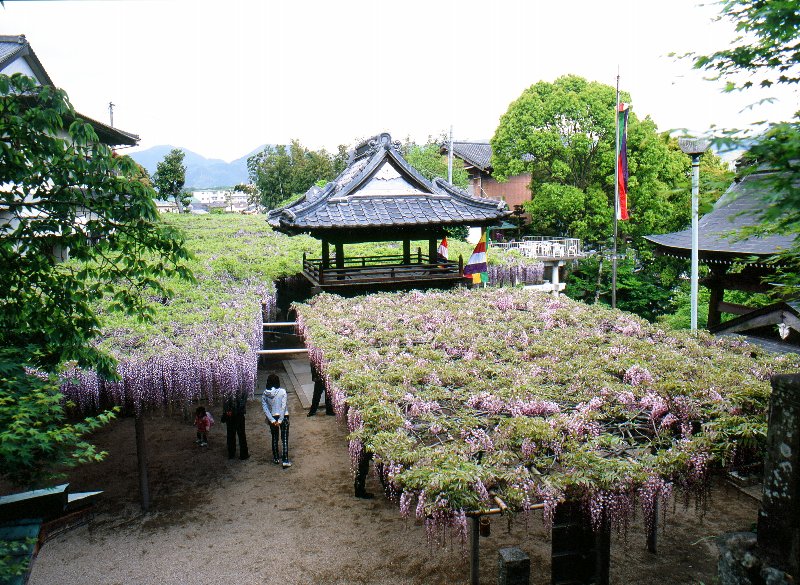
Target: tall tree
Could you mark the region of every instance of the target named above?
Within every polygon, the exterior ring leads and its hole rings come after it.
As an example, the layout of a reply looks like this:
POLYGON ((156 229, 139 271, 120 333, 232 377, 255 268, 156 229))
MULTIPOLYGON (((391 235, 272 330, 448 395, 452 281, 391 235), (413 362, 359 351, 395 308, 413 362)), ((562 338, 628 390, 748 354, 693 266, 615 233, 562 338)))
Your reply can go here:
POLYGON ((304 193, 314 184, 332 180, 345 168, 347 159, 347 148, 339 145, 337 155, 332 155, 324 149, 313 151, 303 146, 296 138, 287 146, 268 146, 262 151, 248 158, 247 164, 251 182, 259 192, 261 204, 269 210, 283 204, 293 196, 304 193))
POLYGON ((153 184, 157 190, 160 197, 164 200, 174 199, 180 211, 183 212, 185 207, 189 204, 191 198, 190 194, 184 191, 186 168, 183 163, 185 153, 179 149, 173 149, 157 164, 157 168, 153 176, 153 184))
MULTIPOLYGON (((446 179, 448 175, 448 156, 442 153, 443 146, 447 142, 443 134, 438 141, 429 138, 427 142, 421 145, 407 141, 403 146, 403 155, 410 164, 425 177, 430 180, 437 177, 446 179)), ((453 185, 466 189, 470 178, 464 167, 463 161, 454 157, 453 164, 453 185)))
MULTIPOLYGON (((615 151, 615 88, 568 74, 551 83, 539 82, 524 91, 503 116, 492 140, 494 175, 501 180, 512 175, 531 172, 532 199, 524 205, 532 217, 532 228, 543 235, 565 235, 581 238, 593 244, 605 241, 612 231, 615 151)), ((642 235, 679 229, 688 219, 688 208, 685 204, 683 190, 675 188, 686 182, 689 162, 669 136, 658 133, 655 123, 648 118, 641 120, 632 112, 628 127, 629 201, 631 220, 620 225, 622 236, 637 238, 642 235)), ((721 162, 709 154, 708 160, 722 168, 721 162)), ((620 100, 630 101, 629 94, 621 93, 620 100)))
POLYGON ((64 91, 38 85, 34 79, 18 75, 0 77, 0 316, 0 475, 17 483, 34 484, 48 476, 53 467, 97 458, 100 454, 81 437, 109 418, 108 414, 76 424, 67 421, 57 377, 66 361, 76 362, 81 367, 94 368, 105 377, 115 377, 115 361, 91 342, 101 330, 100 304, 146 319, 151 313, 150 296, 170 296, 161 279, 175 275, 192 278, 182 262, 188 257, 181 235, 162 224, 154 204, 155 192, 142 182, 135 163, 128 157, 117 156, 100 142, 91 126, 78 119, 64 91))
MULTIPOLYGON (((740 35, 733 40, 728 47, 708 55, 694 56, 694 67, 714 72, 724 81, 726 91, 749 88, 755 85, 766 87, 774 85, 794 86, 800 82, 800 0, 723 0, 719 19, 732 21, 740 35)), ((778 171, 764 176, 765 210, 761 224, 742 234, 800 234, 800 112, 796 112, 792 120, 773 123, 754 141, 744 162, 743 173, 752 173, 765 168, 778 171)), ((793 246, 772 259, 777 268, 778 295, 795 298, 800 292, 800 235, 793 246)))

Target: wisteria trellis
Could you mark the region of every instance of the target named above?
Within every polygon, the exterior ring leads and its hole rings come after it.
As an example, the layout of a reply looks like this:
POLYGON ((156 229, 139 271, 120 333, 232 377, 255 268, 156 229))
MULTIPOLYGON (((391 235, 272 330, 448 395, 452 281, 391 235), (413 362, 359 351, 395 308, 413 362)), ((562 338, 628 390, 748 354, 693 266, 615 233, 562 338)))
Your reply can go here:
POLYGON ((639 503, 650 520, 656 501, 668 499, 675 489, 691 490, 705 483, 709 466, 732 461, 743 445, 751 451, 764 441, 770 374, 798 370, 800 356, 772 356, 742 342, 660 329, 630 314, 519 289, 504 288, 440 293, 381 294, 348 299, 323 294, 298 307, 298 330, 305 338, 310 358, 326 380, 337 415, 348 423, 351 455, 355 460, 364 448, 373 453, 388 492, 398 497, 402 514, 425 518, 430 537, 440 537, 448 526, 465 536, 465 511, 489 508, 492 494, 500 497, 514 512, 527 511, 534 502, 545 502, 545 521, 551 521, 556 503, 567 497, 583 500, 596 526, 605 518, 617 526, 625 524, 639 503))
POLYGON ((198 283, 186 286, 175 282, 176 295, 164 303, 156 305, 156 318, 153 324, 138 323, 131 318, 108 315, 109 323, 97 343, 117 359, 120 380, 112 382, 100 379, 94 372, 71 369, 64 372, 62 389, 66 397, 85 410, 113 404, 133 407, 136 411, 199 399, 215 402, 225 395, 242 392, 252 394, 256 381, 257 350, 261 349, 263 321, 275 318, 275 289, 272 280, 286 274, 287 267, 276 253, 285 237, 271 231, 261 218, 238 216, 196 217, 171 219, 187 234, 187 245, 194 254, 191 266, 198 283))

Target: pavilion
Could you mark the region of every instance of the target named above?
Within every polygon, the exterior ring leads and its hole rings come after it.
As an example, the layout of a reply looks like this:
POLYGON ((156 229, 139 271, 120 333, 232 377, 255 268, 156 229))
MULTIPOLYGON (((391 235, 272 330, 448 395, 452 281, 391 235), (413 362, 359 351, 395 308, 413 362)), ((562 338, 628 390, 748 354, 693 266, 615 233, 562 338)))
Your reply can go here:
MULTIPOLYGON (((714 209, 699 220, 699 260, 708 266, 710 274, 700 282, 710 290, 708 329, 716 334, 753 332, 764 336, 766 327, 775 331, 779 328, 788 328, 791 332, 791 339, 796 341, 800 333, 800 325, 795 304, 782 303, 759 309, 725 301, 725 290, 767 293, 775 290, 768 280, 776 272, 775 264, 767 262, 770 258, 790 248, 795 241, 796 235, 741 236, 739 231, 759 224, 766 205, 765 189, 769 188, 767 180, 771 172, 759 172, 737 180, 716 203, 714 209), (723 324, 721 317, 723 312, 738 316, 723 324)), ((657 247, 657 253, 680 258, 689 258, 691 253, 691 229, 666 234, 646 236, 657 247)))
POLYGON ((313 187, 292 204, 269 212, 267 221, 275 230, 291 235, 306 233, 322 242, 321 258, 315 259, 303 258, 303 274, 315 290, 340 291, 370 288, 448 287, 463 282, 463 262, 444 261, 437 257, 438 241, 445 236, 447 227, 462 226, 488 227, 500 224, 511 214, 505 202, 472 196, 440 178, 427 180, 402 157, 399 143, 393 141, 387 132, 360 143, 350 155, 347 168, 334 180, 321 189, 313 187), (390 256, 346 257, 344 248, 346 244, 383 241, 402 241, 402 254, 390 256), (412 255, 411 241, 427 241, 427 249, 418 248, 412 255), (329 251, 332 245, 334 249, 333 259, 329 251))

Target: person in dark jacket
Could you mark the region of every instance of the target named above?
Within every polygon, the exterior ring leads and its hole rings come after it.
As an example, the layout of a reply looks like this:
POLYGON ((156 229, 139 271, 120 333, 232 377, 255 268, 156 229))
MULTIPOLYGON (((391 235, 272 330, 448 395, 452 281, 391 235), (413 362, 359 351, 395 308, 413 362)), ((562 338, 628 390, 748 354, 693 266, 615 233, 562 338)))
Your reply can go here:
POLYGON ((239 394, 226 397, 223 406, 223 411, 222 422, 226 423, 227 431, 227 440, 228 458, 233 459, 236 455, 236 441, 237 435, 239 440, 239 453, 241 461, 249 458, 249 454, 245 430, 245 421, 247 397, 245 393, 239 394))

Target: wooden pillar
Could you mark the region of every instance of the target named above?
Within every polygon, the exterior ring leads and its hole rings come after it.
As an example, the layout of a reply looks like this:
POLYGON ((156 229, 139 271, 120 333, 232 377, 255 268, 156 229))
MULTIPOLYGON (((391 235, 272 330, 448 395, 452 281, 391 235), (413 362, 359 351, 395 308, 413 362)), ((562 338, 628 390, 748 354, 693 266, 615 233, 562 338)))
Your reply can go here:
POLYGON ((660 511, 660 500, 656 499, 653 504, 649 519, 646 519, 646 524, 650 523, 647 533, 647 540, 646 545, 648 552, 655 554, 657 553, 657 544, 658 522, 660 511))
POLYGON ((437 240, 437 238, 429 239, 429 246, 428 250, 429 262, 432 264, 436 262, 438 257, 438 251, 437 240))
POLYGON ((326 240, 322 240, 322 269, 326 269, 330 268, 330 255, 329 244, 326 240))
POLYGON ((403 242, 403 264, 411 264, 410 253, 410 240, 404 239, 403 242))
POLYGON ((150 500, 147 464, 146 441, 144 427, 144 413, 140 411, 135 413, 135 429, 139 478, 139 482, 141 505, 142 511, 145 512, 149 511, 150 500))
POLYGON ((471 519, 471 538, 470 536, 471 548, 470 577, 470 585, 479 585, 479 526, 480 516, 473 516, 471 519))
POLYGON ((711 275, 704 282, 705 286, 709 289, 710 293, 708 312, 707 328, 710 329, 721 323, 721 315, 720 306, 724 301, 725 290, 723 280, 723 278, 727 271, 727 266, 719 267, 712 264, 711 271, 711 275))
POLYGON ((336 268, 343 269, 344 267, 344 260, 343 243, 335 243, 336 264, 336 268))

